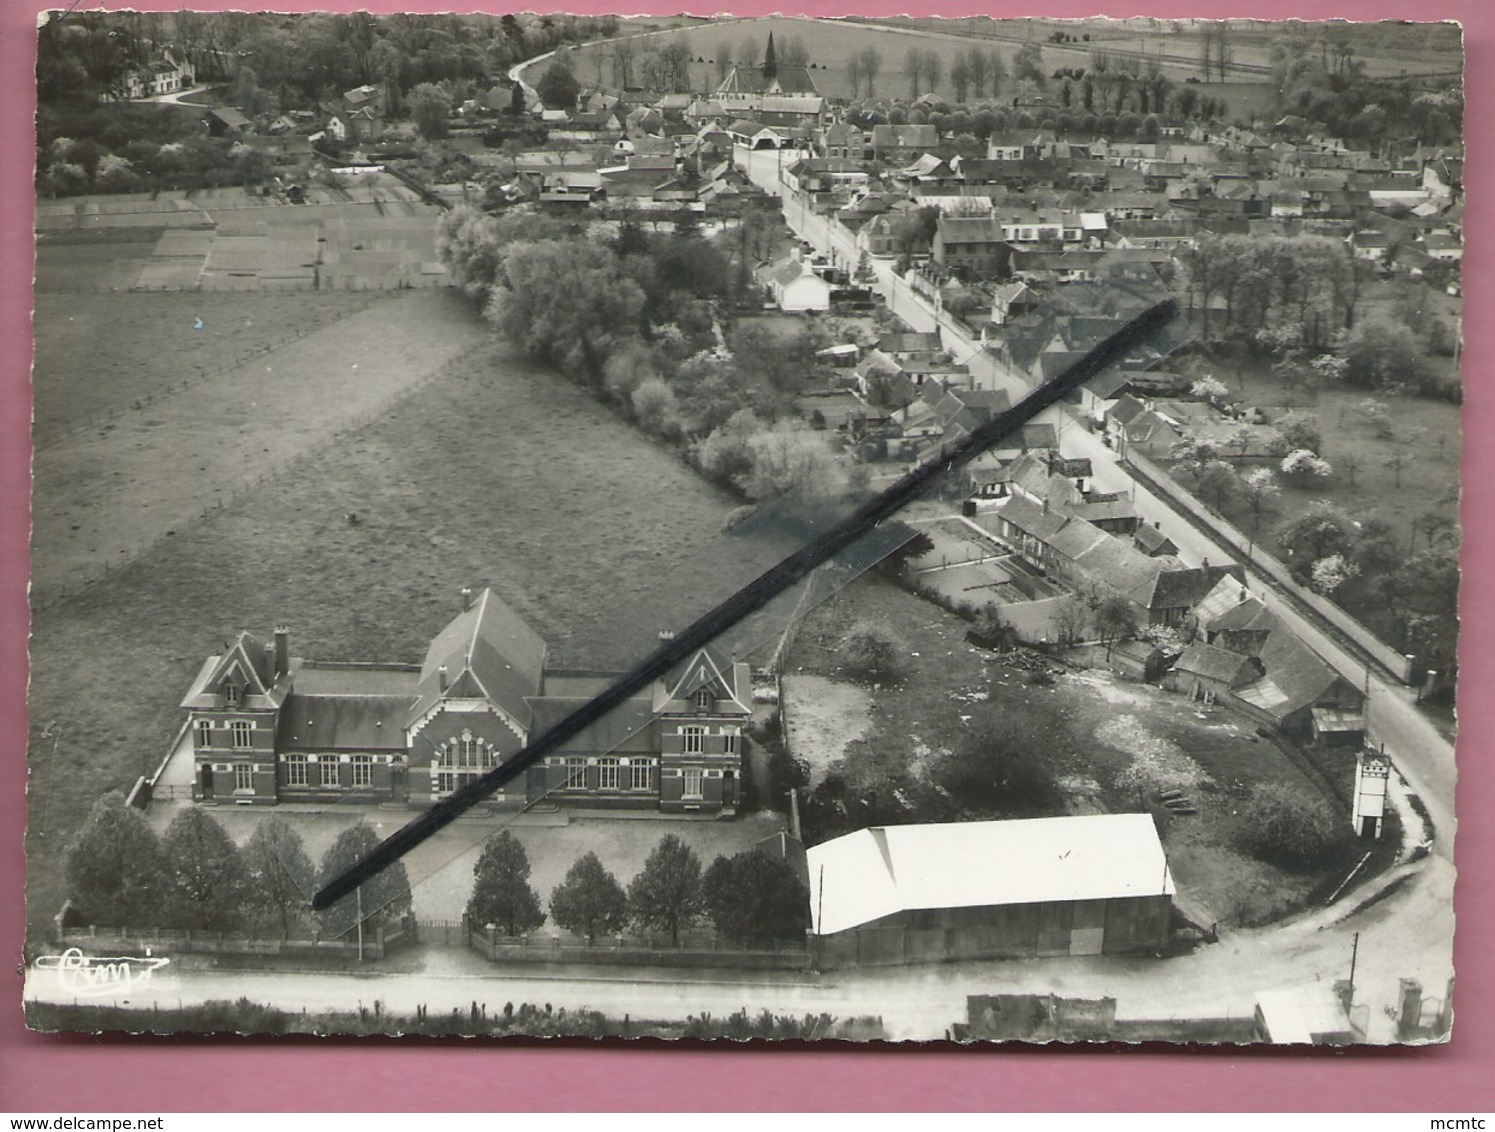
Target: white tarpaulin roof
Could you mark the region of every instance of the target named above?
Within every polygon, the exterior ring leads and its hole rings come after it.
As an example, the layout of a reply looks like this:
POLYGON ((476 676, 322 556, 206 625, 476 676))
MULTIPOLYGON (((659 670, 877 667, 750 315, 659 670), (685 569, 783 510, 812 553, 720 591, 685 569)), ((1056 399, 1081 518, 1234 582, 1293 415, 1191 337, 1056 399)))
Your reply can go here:
POLYGON ((816 934, 834 934, 904 910, 988 906, 1173 894, 1174 887, 1151 816, 1144 813, 866 828, 807 850, 812 918, 816 934))

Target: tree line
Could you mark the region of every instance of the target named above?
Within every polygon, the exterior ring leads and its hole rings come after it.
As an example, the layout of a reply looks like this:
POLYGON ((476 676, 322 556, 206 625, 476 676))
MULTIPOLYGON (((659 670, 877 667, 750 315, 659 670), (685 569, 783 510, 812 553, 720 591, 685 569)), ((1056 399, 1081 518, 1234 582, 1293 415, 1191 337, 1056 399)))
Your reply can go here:
POLYGON ((399 14, 198 13, 185 10, 178 12, 54 12, 38 31, 38 90, 41 103, 91 100, 120 94, 129 72, 150 62, 155 52, 168 45, 194 67, 201 82, 229 82, 243 65, 252 68, 267 96, 284 106, 311 105, 359 84, 387 83, 397 106, 401 93, 423 83, 493 81, 504 76, 512 64, 567 44, 615 35, 620 23, 614 16, 399 14))
MULTIPOLYGON (((278 814, 264 817, 241 849, 208 810, 193 805, 180 811, 159 838, 142 814, 115 792, 98 800, 67 855, 66 874, 74 914, 87 923, 110 927, 256 933, 286 937, 319 928, 331 937, 346 936, 362 918, 371 929, 396 923, 412 909, 406 865, 398 861, 364 883, 360 891, 320 913, 311 912, 311 894, 366 856, 380 841, 370 825, 360 822, 342 830, 315 867, 294 827, 278 814)), ((681 932, 707 920, 731 940, 751 945, 802 938, 809 912, 804 886, 790 866, 754 851, 718 857, 703 871, 699 857, 675 834, 662 838, 626 890, 591 851, 577 860, 548 900, 549 920, 590 940, 631 927, 666 933, 678 944, 681 932)), ((466 909, 471 922, 514 937, 537 929, 548 917, 529 882, 530 865, 524 846, 506 829, 489 838, 474 870, 474 888, 466 909)))
POLYGON ((339 937, 356 927, 356 904, 374 927, 395 923, 412 908, 405 864, 397 862, 362 885, 361 898, 341 901, 323 913, 311 912, 312 893, 364 857, 380 840, 371 827, 361 822, 342 831, 315 868, 298 833, 285 819, 273 814, 262 820, 241 849, 208 810, 192 805, 180 811, 159 838, 142 814, 114 792, 97 801, 67 855, 66 876, 74 911, 87 922, 100 926, 259 933, 287 936, 317 928, 339 937))
MULTIPOLYGON (((1313 25, 1283 24, 1270 45, 1271 78, 1276 94, 1276 111, 1283 115, 1296 115, 1317 123, 1333 135, 1377 146, 1386 137, 1417 138, 1424 146, 1461 143, 1464 102, 1462 87, 1458 79, 1427 80, 1405 77, 1398 80, 1370 79, 1356 53, 1349 29, 1331 32, 1313 25)), ((1412 33, 1410 28, 1397 29, 1403 36, 1412 33)), ((1450 69, 1459 68, 1455 58, 1450 69)))
POLYGON ((648 434, 671 445, 704 474, 749 499, 766 501, 803 484, 836 485, 834 450, 824 434, 799 419, 794 401, 813 367, 815 350, 831 343, 818 325, 786 339, 751 321, 735 322, 722 313, 731 302, 762 300, 752 265, 777 245, 777 226, 771 215, 750 215, 717 241, 707 240, 687 225, 666 236, 625 221, 608 241, 591 239, 584 226, 530 213, 488 214, 460 205, 438 221, 437 250, 455 280, 479 305, 487 321, 522 353, 573 378, 648 434))
MULTIPOLYGON (((718 856, 704 872, 697 854, 675 834, 667 834, 655 845, 639 874, 625 888, 590 850, 575 861, 548 900, 549 919, 559 927, 593 941, 599 936, 616 935, 630 926, 639 931, 668 933, 673 944, 678 945, 683 931, 708 920, 728 939, 750 945, 801 940, 808 925, 808 894, 791 866, 751 849, 730 857, 718 856)), ((538 894, 529 882, 531 867, 524 845, 505 829, 489 837, 474 870, 474 889, 465 911, 470 924, 513 939, 541 928, 548 918, 538 894)))

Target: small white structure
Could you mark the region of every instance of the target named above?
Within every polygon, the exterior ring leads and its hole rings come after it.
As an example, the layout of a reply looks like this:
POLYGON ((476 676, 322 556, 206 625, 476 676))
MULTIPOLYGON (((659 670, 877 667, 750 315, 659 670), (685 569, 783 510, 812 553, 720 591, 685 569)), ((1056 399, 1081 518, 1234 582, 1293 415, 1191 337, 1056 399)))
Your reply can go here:
POLYGON ((1383 829, 1391 761, 1382 750, 1362 748, 1357 757, 1352 815, 1353 825, 1357 835, 1366 839, 1379 839, 1383 829))
POLYGON ((1351 1019, 1346 1006, 1350 988, 1347 983, 1314 983, 1304 986, 1264 991, 1257 995, 1255 1013, 1256 1027, 1262 1040, 1275 1044, 1312 1045, 1339 1045, 1355 1043, 1364 1039, 1364 1032, 1351 1019))
POLYGON ((767 287, 780 309, 787 312, 827 311, 831 304, 831 287, 828 281, 815 273, 812 266, 795 248, 788 259, 759 269, 758 279, 767 287))

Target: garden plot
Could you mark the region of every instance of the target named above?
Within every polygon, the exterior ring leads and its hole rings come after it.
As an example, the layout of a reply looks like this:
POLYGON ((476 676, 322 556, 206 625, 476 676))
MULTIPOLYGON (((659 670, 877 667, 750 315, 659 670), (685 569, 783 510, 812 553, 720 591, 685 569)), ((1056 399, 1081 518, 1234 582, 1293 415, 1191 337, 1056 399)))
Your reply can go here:
POLYGON ((196 287, 216 240, 212 231, 167 229, 157 241, 148 260, 143 264, 134 286, 144 290, 189 290, 196 287))
POLYGON ((163 229, 159 227, 130 227, 89 231, 54 229, 37 232, 35 287, 36 294, 72 294, 127 290, 136 284, 143 266, 150 258, 163 229))
POLYGON ((845 754, 847 744, 863 737, 870 725, 871 694, 865 688, 817 675, 784 675, 781 683, 783 720, 789 752, 808 767, 808 788, 813 789, 845 754))

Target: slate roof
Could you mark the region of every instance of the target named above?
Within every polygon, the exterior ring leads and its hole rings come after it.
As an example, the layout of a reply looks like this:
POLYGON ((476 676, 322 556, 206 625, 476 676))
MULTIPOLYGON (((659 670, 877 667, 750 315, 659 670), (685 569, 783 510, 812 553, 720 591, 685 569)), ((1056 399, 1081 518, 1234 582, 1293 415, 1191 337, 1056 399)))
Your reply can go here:
POLYGON ((411 708, 410 720, 417 719, 444 697, 439 686, 439 668, 447 668, 447 698, 485 698, 520 724, 527 727, 530 713, 527 700, 540 692, 546 653, 546 643, 509 607, 486 588, 474 599, 472 606, 453 619, 432 642, 427 651, 418 682, 419 698, 411 708))
POLYGON ((718 87, 716 94, 818 94, 817 88, 806 66, 781 64, 776 67, 773 79, 766 78, 760 65, 735 66, 718 87))
POLYGON ((1132 536, 1135 544, 1145 552, 1154 555, 1161 553, 1176 554, 1177 546, 1159 528, 1150 525, 1144 524, 1137 527, 1132 536))
POLYGON ((1232 688, 1258 677, 1261 671, 1250 657, 1216 646, 1197 641, 1188 646, 1174 666, 1175 670, 1222 682, 1232 688))
MULTIPOLYGON (((1249 596, 1242 581, 1228 576, 1219 579, 1213 588, 1195 607, 1192 613, 1199 625, 1209 628, 1215 620, 1239 605, 1249 596)), ((1161 539, 1161 532, 1154 528, 1140 528, 1136 535, 1141 536, 1143 530, 1151 530, 1161 539)))
POLYGON ((410 690, 403 694, 385 695, 333 694, 327 695, 303 694, 300 685, 286 701, 280 716, 276 747, 281 750, 335 751, 339 750, 390 751, 402 753, 406 751, 405 719, 413 699, 416 671, 408 668, 405 673, 410 690))
POLYGON ((1275 618, 1258 599, 1248 598, 1204 624, 1206 631, 1212 634, 1234 630, 1251 629, 1265 625, 1269 627, 1275 623, 1275 618))
POLYGON ((883 124, 874 126, 872 130, 872 141, 875 148, 893 147, 908 148, 935 147, 939 144, 938 130, 933 125, 907 124, 901 125, 883 124))
MULTIPOLYGON (((555 748, 554 753, 648 753, 656 749, 649 729, 656 719, 648 696, 636 696, 625 701, 585 729, 555 748)), ((531 734, 537 737, 589 702, 591 697, 569 697, 547 696, 530 699, 531 717, 531 734)))
POLYGON ((1245 574, 1239 566, 1233 564, 1225 566, 1204 566, 1182 570, 1164 572, 1158 576, 1144 603, 1150 609, 1193 608, 1211 592, 1220 580, 1228 577, 1241 581, 1245 574))
POLYGON ((224 653, 208 658, 201 667, 180 707, 188 709, 212 709, 221 707, 218 690, 228 676, 237 675, 242 680, 241 705, 245 710, 261 710, 277 708, 283 703, 297 669, 302 662, 297 658, 288 658, 290 672, 276 679, 272 671, 273 664, 268 658, 265 644, 248 631, 241 631, 224 653))

